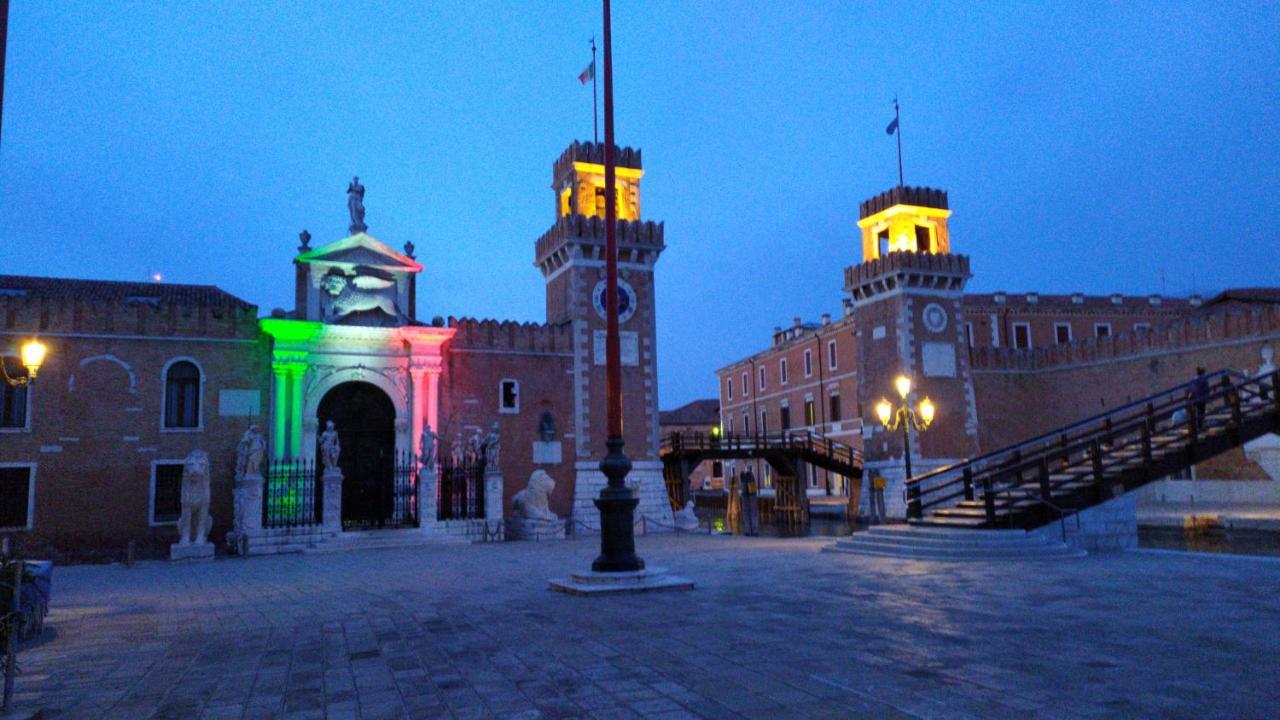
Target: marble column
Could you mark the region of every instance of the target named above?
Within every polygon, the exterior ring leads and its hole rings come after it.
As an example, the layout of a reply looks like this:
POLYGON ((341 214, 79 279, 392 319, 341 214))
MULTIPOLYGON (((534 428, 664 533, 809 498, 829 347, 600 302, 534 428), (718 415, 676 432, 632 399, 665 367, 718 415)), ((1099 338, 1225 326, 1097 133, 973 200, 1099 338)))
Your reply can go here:
POLYGON ((274 393, 273 416, 274 430, 272 439, 273 455, 274 459, 284 459, 288 454, 289 450, 287 434, 288 430, 288 362, 272 362, 272 368, 274 379, 274 393))
POLYGON ((303 380, 306 370, 306 365, 302 363, 290 363, 288 372, 289 380, 289 401, 290 407, 289 440, 290 456, 295 458, 302 457, 302 411, 304 406, 303 399, 303 380))

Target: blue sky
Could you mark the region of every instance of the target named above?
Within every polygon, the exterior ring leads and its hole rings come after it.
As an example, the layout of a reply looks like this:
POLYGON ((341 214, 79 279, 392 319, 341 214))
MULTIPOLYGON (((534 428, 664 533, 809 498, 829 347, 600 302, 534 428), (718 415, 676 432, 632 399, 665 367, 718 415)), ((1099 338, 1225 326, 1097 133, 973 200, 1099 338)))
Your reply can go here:
MULTIPOLYGON (((644 215, 667 223, 667 244, 658 275, 661 404, 665 408, 715 393, 713 370, 766 344, 773 326, 840 310, 842 267, 858 262, 857 204, 897 182, 894 143, 884 132, 896 93, 902 102, 906 181, 950 191, 953 250, 972 257, 971 290, 1210 293, 1229 286, 1280 285, 1280 7, 1272 3, 688 3, 619 1, 614 10, 618 139, 645 149, 644 215)), ((571 140, 591 138, 591 95, 575 79, 589 60, 588 37, 598 33, 599 5, 588 2, 41 3, 17 0, 11 10, 0 169, 0 272, 139 280, 156 270, 172 282, 215 283, 269 310, 291 303, 292 259, 302 227, 320 244, 346 235, 345 184, 357 173, 366 186, 369 232, 396 247, 412 240, 425 267, 419 313, 542 320, 543 282, 532 264, 533 242, 554 220, 549 165, 571 140)))

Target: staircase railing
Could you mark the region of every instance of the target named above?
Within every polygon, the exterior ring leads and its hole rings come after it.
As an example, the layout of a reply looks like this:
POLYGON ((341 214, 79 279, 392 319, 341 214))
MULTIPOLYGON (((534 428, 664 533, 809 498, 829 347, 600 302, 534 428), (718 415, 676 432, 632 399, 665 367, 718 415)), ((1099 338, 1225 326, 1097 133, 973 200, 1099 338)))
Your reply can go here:
POLYGON ((1210 389, 1203 397, 1193 397, 1193 380, 1003 449, 973 458, 909 479, 906 484, 908 518, 920 519, 926 509, 944 506, 960 498, 972 500, 981 493, 988 522, 994 522, 997 511, 1011 504, 998 498, 1002 490, 1037 482, 1040 498, 1051 499, 1055 485, 1062 485, 1070 480, 1053 481, 1054 470, 1079 467, 1080 461, 1089 460, 1086 473, 1094 483, 1104 484, 1108 467, 1135 457, 1137 451, 1149 467, 1154 453, 1172 445, 1185 444, 1187 465, 1195 462, 1197 445, 1206 418, 1227 410, 1230 424, 1241 424, 1241 402, 1272 404, 1280 419, 1280 371, 1253 379, 1228 369, 1205 376, 1210 389), (1131 453, 1117 460, 1120 450, 1131 453))

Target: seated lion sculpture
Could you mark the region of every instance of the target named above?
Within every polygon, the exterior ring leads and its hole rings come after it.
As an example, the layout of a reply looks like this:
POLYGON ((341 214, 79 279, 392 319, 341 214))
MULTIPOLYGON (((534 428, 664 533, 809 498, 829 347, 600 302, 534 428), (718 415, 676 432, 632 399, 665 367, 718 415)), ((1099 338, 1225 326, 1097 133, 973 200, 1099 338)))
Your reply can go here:
POLYGON ((194 450, 189 454, 184 463, 181 485, 181 513, 178 524, 180 535, 179 545, 201 545, 205 543, 212 524, 209 512, 210 498, 210 465, 207 453, 201 450, 194 450))
POLYGON ((513 516, 529 519, 556 521, 560 519, 549 509, 549 496, 556 486, 554 481, 544 470, 536 470, 531 475, 526 488, 516 493, 512 500, 513 516))

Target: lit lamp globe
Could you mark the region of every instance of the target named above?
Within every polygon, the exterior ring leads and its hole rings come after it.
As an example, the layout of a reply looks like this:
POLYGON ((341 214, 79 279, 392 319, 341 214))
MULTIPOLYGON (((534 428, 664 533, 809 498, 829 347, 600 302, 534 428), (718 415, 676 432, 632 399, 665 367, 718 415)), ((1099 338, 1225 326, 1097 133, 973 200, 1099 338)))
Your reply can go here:
POLYGON ((893 408, 890 402, 886 399, 883 399, 875 405, 875 411, 882 425, 887 426, 892 418, 893 408))
POLYGON ((910 378, 904 375, 899 375, 895 381, 895 386, 901 398, 905 400, 911 392, 912 382, 910 378))
POLYGON ((29 375, 29 379, 35 379, 41 366, 45 358, 47 350, 46 346, 34 339, 22 345, 21 352, 22 362, 28 371, 29 375))
POLYGON ((924 427, 928 427, 932 422, 934 418, 936 410, 935 406, 929 398, 925 397, 919 404, 919 415, 924 427))

